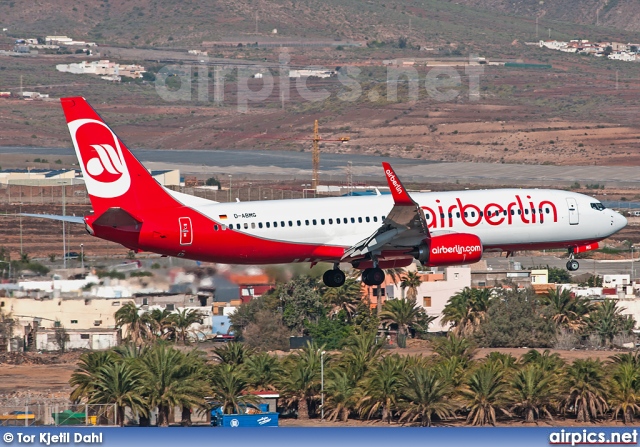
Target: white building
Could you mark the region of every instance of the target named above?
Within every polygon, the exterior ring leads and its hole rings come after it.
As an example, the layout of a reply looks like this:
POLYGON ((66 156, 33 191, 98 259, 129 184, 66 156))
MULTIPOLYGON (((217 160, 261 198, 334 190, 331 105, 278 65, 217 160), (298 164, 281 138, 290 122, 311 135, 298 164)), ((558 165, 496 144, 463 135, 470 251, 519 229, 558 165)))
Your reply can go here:
POLYGON ((293 69, 289 71, 289 77, 292 78, 317 77, 320 78, 328 78, 336 74, 334 71, 325 69, 293 69))
MULTIPOLYGON (((118 346, 121 340, 121 331, 118 329, 105 329, 93 328, 82 330, 64 328, 68 339, 65 343, 65 350, 80 349, 103 350, 109 349, 118 346)), ((39 351, 56 351, 60 349, 57 339, 55 328, 39 328, 35 333, 35 349, 39 351)))
POLYGON ((538 45, 542 48, 548 48, 554 50, 560 50, 567 47, 569 43, 562 41, 552 40, 546 41, 540 40, 538 45))
MULTIPOLYGON (((429 327, 429 332, 445 332, 449 330, 449 325, 442 325, 441 321, 442 317, 442 311, 451 297, 465 288, 471 286, 471 268, 464 266, 460 267, 446 267, 444 271, 432 272, 417 272, 421 274, 422 282, 417 291, 417 304, 423 307, 426 313, 431 316, 436 316, 437 318, 429 327)), ((407 292, 402 290, 400 283, 387 285, 385 289, 386 299, 401 299, 407 292)), ((372 296, 372 301, 376 298, 372 296)))
MULTIPOLYGON (((45 43, 48 45, 55 45, 78 46, 82 46, 93 47, 98 45, 94 42, 78 41, 74 41, 73 39, 66 36, 45 36, 45 43)), ((37 40, 35 43, 37 44, 37 40)))
POLYGON ((618 60, 628 62, 633 62, 637 60, 637 54, 633 53, 623 52, 616 52, 609 55, 608 58, 612 60, 618 60))
POLYGON ((42 327, 54 327, 54 322, 59 321, 62 327, 69 329, 75 329, 82 330, 92 328, 111 329, 116 327, 115 313, 120 307, 128 302, 135 302, 131 299, 79 298, 64 299, 60 298, 46 299, 2 297, 0 301, 0 307, 5 314, 10 314, 17 322, 16 327, 21 328, 38 321, 42 327))
POLYGON ((49 181, 52 182, 64 179, 71 180, 76 178, 75 170, 63 169, 59 170, 49 169, 6 169, 1 171, 0 172, 0 184, 28 184, 35 181, 37 183, 49 181))
POLYGON ((111 78, 112 81, 115 77, 126 76, 134 78, 140 78, 145 71, 143 66, 133 64, 127 65, 123 65, 107 60, 100 60, 98 61, 83 61, 78 63, 66 64, 60 64, 56 65, 56 70, 62 72, 66 72, 74 74, 89 74, 111 78))

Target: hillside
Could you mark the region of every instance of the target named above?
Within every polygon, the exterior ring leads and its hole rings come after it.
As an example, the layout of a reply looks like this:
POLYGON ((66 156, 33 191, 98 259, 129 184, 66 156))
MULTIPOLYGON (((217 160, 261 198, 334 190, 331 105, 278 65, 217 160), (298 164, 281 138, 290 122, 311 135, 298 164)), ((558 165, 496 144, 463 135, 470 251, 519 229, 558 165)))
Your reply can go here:
POLYGON ((606 7, 601 0, 534 0, 460 0, 456 3, 440 0, 377 1, 365 0, 186 0, 176 3, 169 0, 60 0, 25 2, 0 0, 0 25, 9 29, 8 34, 14 38, 29 35, 65 34, 77 39, 129 46, 187 46, 225 39, 244 39, 254 41, 270 35, 273 29, 279 30, 275 38, 344 39, 391 42, 405 36, 410 45, 434 47, 438 49, 485 50, 487 46, 508 46, 515 40, 533 40, 535 36, 535 15, 542 18, 541 27, 559 28, 557 24, 548 24, 545 20, 562 20, 580 25, 563 24, 554 37, 566 36, 624 37, 611 29, 590 27, 595 21, 595 9, 601 9, 601 23, 629 30, 640 30, 640 5, 631 0, 621 1, 611 0, 606 7), (496 11, 504 13, 504 17, 496 17, 496 11), (256 35, 256 15, 258 19, 258 35, 256 35))
MULTIPOLYGON (((457 2, 471 7, 497 11, 501 13, 523 17, 538 18, 545 21, 556 21, 571 22, 584 25, 597 25, 631 31, 640 31, 640 3, 634 0, 514 0, 458 0, 457 2)), ((540 34, 545 34, 543 29, 540 34)))

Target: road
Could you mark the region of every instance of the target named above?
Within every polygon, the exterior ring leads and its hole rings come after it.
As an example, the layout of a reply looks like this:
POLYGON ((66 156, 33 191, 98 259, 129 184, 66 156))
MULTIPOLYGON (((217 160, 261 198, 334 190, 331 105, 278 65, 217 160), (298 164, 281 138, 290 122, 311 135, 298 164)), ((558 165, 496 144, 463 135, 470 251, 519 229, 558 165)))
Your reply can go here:
MULTIPOLYGON (((348 162, 352 162, 352 173, 355 181, 382 179, 381 161, 389 161, 406 182, 455 183, 481 185, 505 185, 555 187, 569 185, 577 181, 583 184, 604 183, 609 187, 640 188, 640 177, 636 166, 617 166, 595 169, 591 166, 558 166, 460 162, 452 163, 423 160, 351 154, 321 154, 320 168, 322 179, 337 182, 344 181, 348 162)), ((289 179, 311 177, 311 156, 309 152, 275 151, 209 150, 163 150, 133 149, 134 154, 150 169, 178 169, 185 174, 204 174, 223 175, 232 174, 235 178, 246 179, 274 178, 289 179)), ((73 148, 0 147, 0 154, 27 154, 37 156, 74 155, 73 148)))
MULTIPOLYGON (((553 256, 540 256, 536 257, 530 256, 515 256, 510 258, 502 257, 485 257, 488 266, 495 270, 508 270, 513 267, 509 264, 514 261, 520 262, 523 268, 527 269, 533 266, 547 266, 565 269, 567 260, 553 256)), ((605 260, 579 259, 580 269, 572 274, 577 275, 584 273, 588 273, 600 275, 613 274, 630 274, 632 266, 631 260, 605 260)), ((633 263, 634 271, 636 274, 640 272, 640 258, 636 258, 633 263)))

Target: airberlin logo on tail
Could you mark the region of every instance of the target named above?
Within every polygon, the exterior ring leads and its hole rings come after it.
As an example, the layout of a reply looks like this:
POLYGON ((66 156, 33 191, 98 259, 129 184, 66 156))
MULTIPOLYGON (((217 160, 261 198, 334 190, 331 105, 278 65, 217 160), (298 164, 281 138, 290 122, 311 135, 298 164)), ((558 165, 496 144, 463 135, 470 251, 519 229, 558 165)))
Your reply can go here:
POLYGON ((83 173, 89 194, 93 196, 104 198, 113 198, 121 196, 128 191, 131 183, 130 175, 127 168, 120 143, 117 137, 103 122, 92 119, 79 119, 68 123, 70 132, 83 173))
POLYGON ((385 172, 390 182, 391 183, 398 194, 402 194, 403 190, 402 186, 398 181, 394 173, 394 172, 389 169, 388 168, 385 172))

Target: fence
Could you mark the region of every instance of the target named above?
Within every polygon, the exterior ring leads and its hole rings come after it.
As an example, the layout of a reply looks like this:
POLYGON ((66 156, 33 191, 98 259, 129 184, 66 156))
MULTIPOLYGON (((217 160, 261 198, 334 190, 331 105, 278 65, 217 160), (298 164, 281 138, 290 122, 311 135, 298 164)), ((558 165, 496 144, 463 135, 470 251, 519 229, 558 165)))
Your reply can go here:
POLYGON ((0 426, 116 426, 116 408, 114 404, 102 405, 94 405, 52 402, 28 403, 15 403, 7 402, 0 406, 0 426))
MULTIPOLYGON (((8 204, 61 205, 89 205, 90 201, 84 184, 66 185, 26 185, 13 184, 9 185, 0 185, 0 203, 8 204)), ((315 191, 307 189, 285 189, 257 186, 249 187, 245 186, 237 188, 218 190, 208 188, 188 187, 171 187, 170 189, 187 194, 219 202, 236 201, 236 197, 243 202, 249 201, 273 200, 315 197, 315 191)))
MULTIPOLYGON (((0 426, 117 426, 117 409, 115 404, 97 405, 75 404, 62 398, 53 398, 49 399, 41 397, 37 403, 27 401, 22 398, 10 398, 6 397, 0 398, 0 426)), ((211 421, 209 411, 201 410, 195 410, 190 414, 191 422, 195 425, 209 425, 211 421)), ((138 425, 141 421, 139 415, 133 413, 130 408, 125 408, 124 425, 138 425)), ((182 423, 182 407, 176 407, 171 409, 168 423, 176 425, 182 423)), ((151 425, 157 424, 157 412, 154 408, 147 421, 151 425)))

